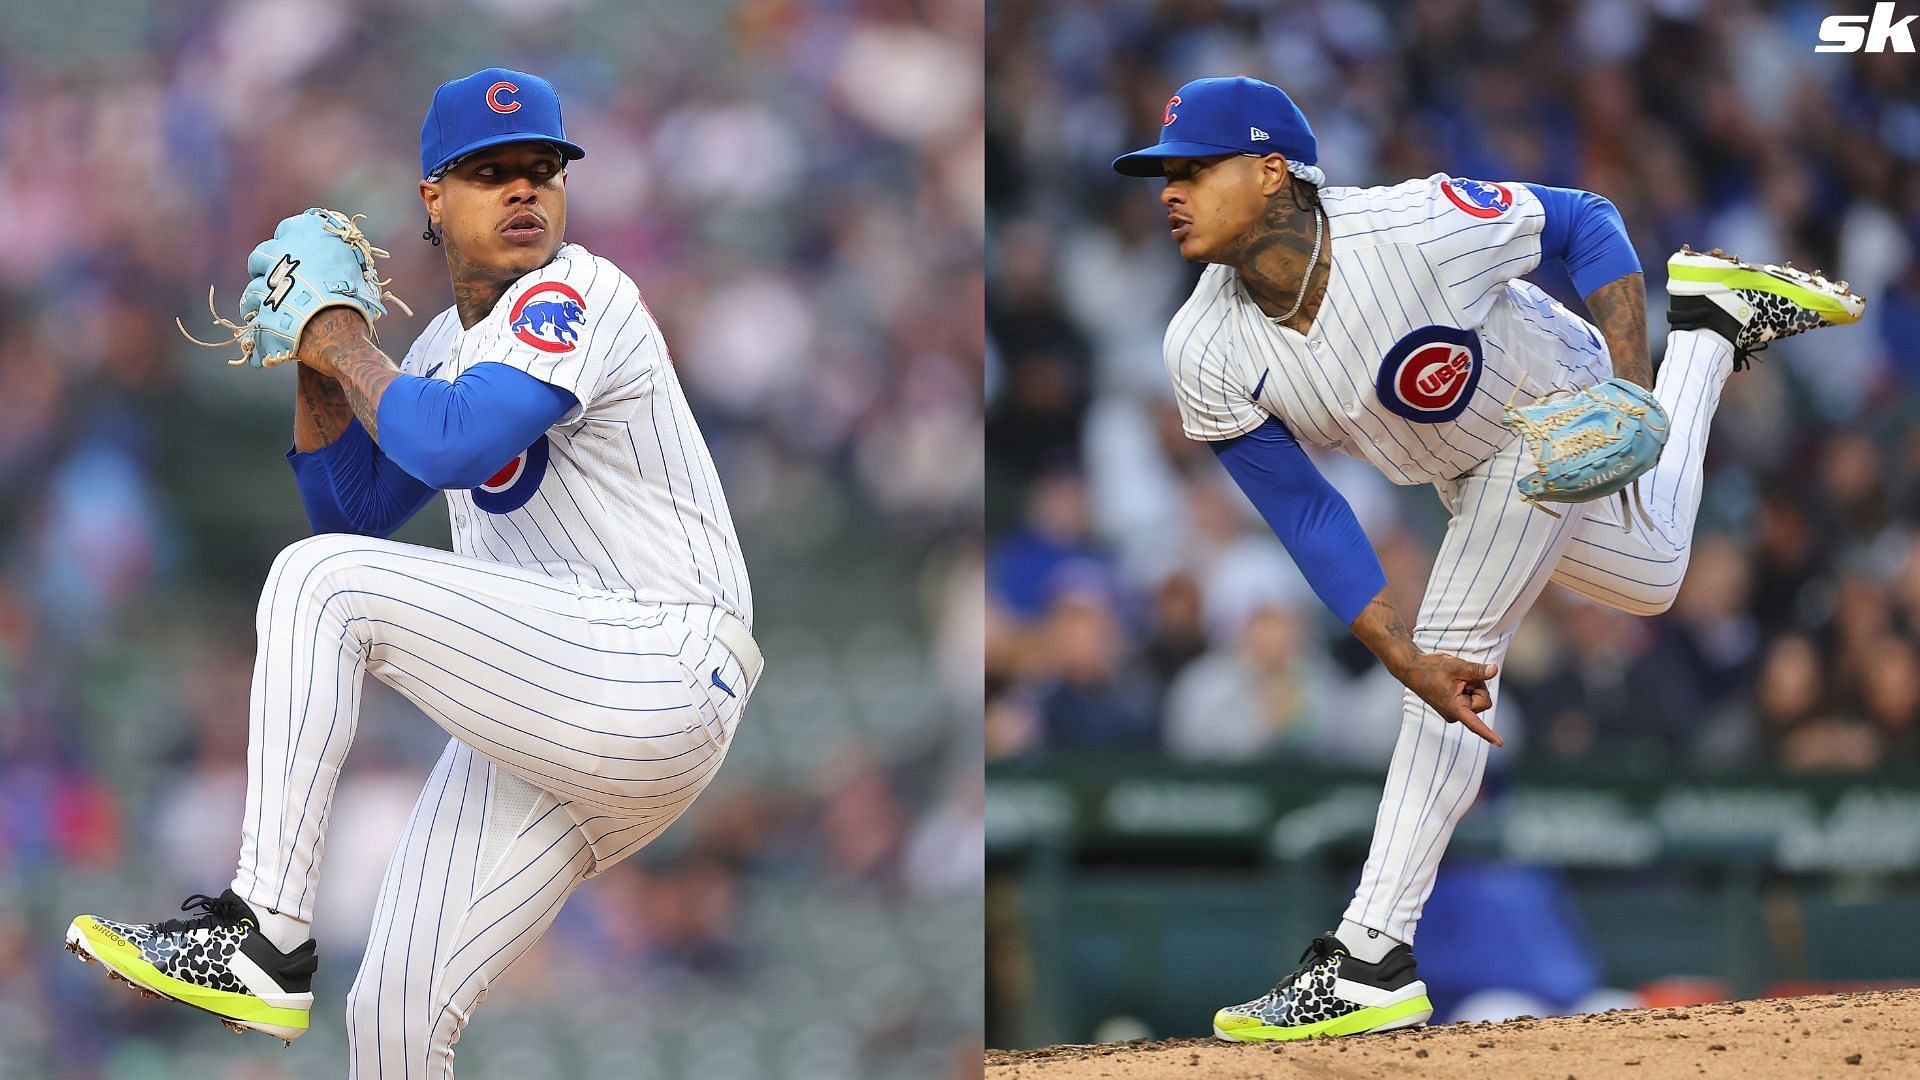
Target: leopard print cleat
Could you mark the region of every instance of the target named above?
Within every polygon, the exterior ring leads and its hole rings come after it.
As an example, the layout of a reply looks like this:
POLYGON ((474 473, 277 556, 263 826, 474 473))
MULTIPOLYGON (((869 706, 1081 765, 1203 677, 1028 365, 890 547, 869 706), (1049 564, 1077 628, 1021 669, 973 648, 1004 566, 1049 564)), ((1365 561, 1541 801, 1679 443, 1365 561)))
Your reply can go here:
POLYGON ((1866 300, 1852 292, 1847 282, 1827 280, 1822 270, 1809 273, 1786 265, 1748 264, 1716 248, 1702 254, 1685 246, 1668 260, 1669 327, 1676 330, 1712 330, 1735 345, 1736 370, 1746 366, 1749 354, 1779 339, 1819 328, 1858 322, 1864 311, 1866 300))
POLYGON ((1352 1035, 1424 1025, 1433 1012, 1425 984, 1418 979, 1410 946, 1399 944, 1377 963, 1367 963, 1350 956, 1332 932, 1316 937, 1302 957, 1302 966, 1261 998, 1215 1013, 1214 1035, 1227 1041, 1279 1041, 1352 1035))
POLYGON ((203 912, 196 917, 146 924, 126 924, 84 914, 73 919, 66 934, 66 948, 85 962, 102 962, 111 977, 147 995, 177 1001, 212 1013, 235 1031, 257 1030, 280 1038, 288 1044, 307 1030, 312 999, 311 978, 318 965, 312 940, 284 954, 258 929, 255 915, 245 902, 229 889, 217 898, 197 894, 182 904, 182 910, 203 912))

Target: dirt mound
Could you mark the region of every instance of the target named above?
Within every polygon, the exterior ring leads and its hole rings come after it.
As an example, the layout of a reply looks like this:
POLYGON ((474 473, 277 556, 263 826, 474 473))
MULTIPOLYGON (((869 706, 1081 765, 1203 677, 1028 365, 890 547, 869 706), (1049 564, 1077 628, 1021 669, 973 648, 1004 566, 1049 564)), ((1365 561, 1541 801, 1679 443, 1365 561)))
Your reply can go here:
POLYGON ((1920 990, 1897 990, 1643 1010, 1619 1010, 1587 1016, 1455 1024, 1353 1038, 1292 1043, 1229 1044, 1207 1038, 1054 1047, 1029 1051, 988 1051, 987 1080, 1079 1080, 1085 1078, 1205 1077, 1209 1080, 1273 1080, 1298 1077, 1366 1078, 1375 1076, 1544 1078, 1681 1077, 1771 1078, 1920 1076, 1920 990))

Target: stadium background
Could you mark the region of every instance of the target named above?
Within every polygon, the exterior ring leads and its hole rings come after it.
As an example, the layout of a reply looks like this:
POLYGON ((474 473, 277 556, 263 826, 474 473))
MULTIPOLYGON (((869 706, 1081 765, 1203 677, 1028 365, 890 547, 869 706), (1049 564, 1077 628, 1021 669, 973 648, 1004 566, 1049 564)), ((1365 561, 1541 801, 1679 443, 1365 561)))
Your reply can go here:
MULTIPOLYGON (((419 120, 437 83, 495 62, 546 74, 563 93, 569 132, 590 154, 571 169, 569 236, 623 266, 649 297, 722 471, 753 575, 767 674, 723 772, 691 813, 658 843, 581 890, 537 949, 492 993, 457 1052, 461 1077, 929 1077, 980 1070, 981 215, 980 10, 967 2, 501 0, 27 3, 0 1, 0 520, 0 1078, 302 1077, 344 1074, 343 1010, 384 859, 445 736, 377 682, 335 805, 317 932, 323 941, 313 1032, 290 1049, 128 993, 59 949, 65 922, 80 910, 164 919, 190 891, 220 891, 236 855, 254 599, 275 552, 308 530, 285 466, 293 372, 235 370, 178 337, 175 315, 205 332, 205 286, 236 302, 246 253, 283 216, 317 204, 362 211, 415 318, 395 313, 380 329, 395 351, 451 300, 442 252, 425 244, 415 187, 419 120)), ((445 546, 447 514, 436 503, 399 538, 445 546)))
MULTIPOLYGON (((1454 845, 1416 945, 1442 1021, 1920 979, 1920 940, 1906 931, 1920 896, 1920 437, 1913 426, 1920 369, 1920 68, 1909 55, 1816 56, 1820 5, 1641 0, 1524 4, 1464 0, 1174 3, 1002 0, 988 18, 988 1040, 991 1047, 1205 1032, 1212 1009, 1253 997, 1294 967, 1295 951, 1337 919, 1358 869, 1399 720, 1399 689, 1324 611, 1209 452, 1182 439, 1160 360, 1161 331, 1197 276, 1171 249, 1156 184, 1115 177, 1108 160, 1155 138, 1166 97, 1191 77, 1248 72, 1294 94, 1316 130, 1329 183, 1366 186, 1436 173, 1591 188, 1619 206, 1648 273, 1651 344, 1664 345, 1664 258, 1683 242, 1836 271, 1871 299, 1864 325, 1780 343, 1728 386, 1710 444, 1706 497, 1686 589, 1665 617, 1632 619, 1550 588, 1521 630, 1505 666, 1500 727, 1508 742, 1454 845)), ((1430 490, 1393 488, 1363 463, 1327 456, 1322 468, 1357 508, 1403 611, 1414 611, 1444 518, 1430 490)), ((1566 280, 1540 282, 1584 312, 1566 280)))

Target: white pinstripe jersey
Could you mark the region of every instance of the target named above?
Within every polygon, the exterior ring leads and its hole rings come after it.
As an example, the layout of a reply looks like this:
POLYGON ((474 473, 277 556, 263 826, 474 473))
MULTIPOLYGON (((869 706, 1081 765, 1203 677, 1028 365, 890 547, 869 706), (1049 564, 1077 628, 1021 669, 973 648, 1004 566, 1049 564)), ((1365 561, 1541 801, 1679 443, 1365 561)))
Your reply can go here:
POLYGON ((720 480, 671 363, 667 344, 636 286, 617 266, 575 244, 566 244, 549 264, 516 280, 482 322, 464 331, 454 307, 439 314, 414 343, 400 366, 407 373, 450 381, 478 362, 502 362, 571 392, 581 404, 481 487, 447 492, 454 548, 460 554, 528 569, 589 590, 611 591, 646 601, 723 607, 751 626, 752 602, 747 573, 720 480))
POLYGON ((1211 265, 1167 329, 1163 352, 1188 437, 1210 442, 1242 435, 1275 416, 1301 441, 1369 460, 1395 483, 1412 484, 1457 477, 1492 455, 1513 435, 1499 423, 1503 407, 1525 374, 1524 402, 1556 389, 1588 386, 1612 374, 1607 348, 1592 326, 1527 282, 1513 280, 1539 265, 1545 211, 1535 195, 1521 184, 1492 184, 1437 175, 1389 187, 1323 189, 1332 256, 1327 292, 1306 335, 1278 326, 1259 309, 1231 267, 1211 265))

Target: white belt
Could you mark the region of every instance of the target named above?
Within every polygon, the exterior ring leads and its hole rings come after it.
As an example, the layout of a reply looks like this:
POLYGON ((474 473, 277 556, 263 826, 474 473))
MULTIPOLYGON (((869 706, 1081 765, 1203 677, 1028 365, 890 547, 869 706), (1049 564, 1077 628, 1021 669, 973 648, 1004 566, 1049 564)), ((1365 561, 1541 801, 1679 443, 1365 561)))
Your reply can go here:
POLYGON ((711 638, 728 649, 740 664, 744 672, 748 689, 756 684, 765 663, 762 654, 746 625, 736 616, 727 612, 719 611, 710 631, 711 638))

